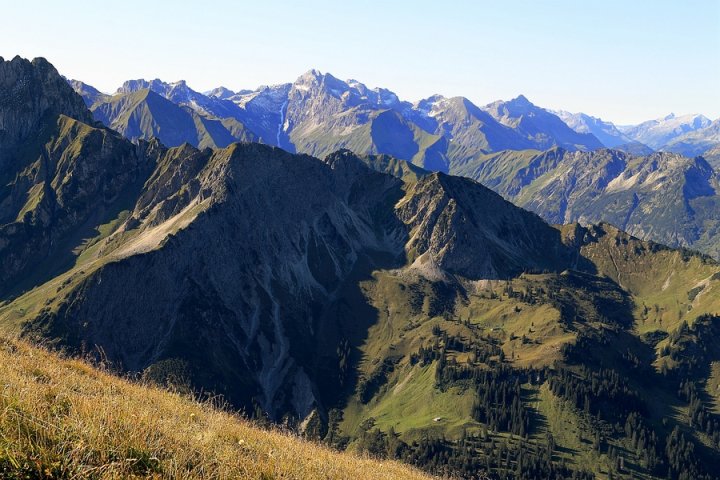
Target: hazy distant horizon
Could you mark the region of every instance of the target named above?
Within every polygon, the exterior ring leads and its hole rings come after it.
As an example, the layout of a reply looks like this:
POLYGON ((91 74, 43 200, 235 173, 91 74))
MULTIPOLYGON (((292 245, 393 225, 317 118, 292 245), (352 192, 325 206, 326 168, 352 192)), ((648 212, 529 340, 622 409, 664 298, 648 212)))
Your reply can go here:
POLYGON ((720 0, 636 2, 607 1, 587 5, 567 0, 542 2, 517 0, 497 4, 457 3, 441 6, 428 1, 383 3, 371 0, 355 6, 318 0, 296 4, 217 1, 203 8, 192 2, 153 2, 152 6, 136 0, 125 1, 122 8, 107 9, 91 1, 27 2, 6 5, 4 27, 0 32, 0 56, 46 57, 65 77, 78 79, 110 94, 126 80, 159 78, 168 83, 184 79, 198 92, 221 86, 236 90, 293 81, 311 67, 344 80, 353 78, 370 86, 392 89, 401 99, 413 102, 434 94, 466 97, 481 106, 499 99, 508 100, 522 94, 537 105, 549 109, 585 113, 623 126, 669 115, 700 113, 715 121, 720 113, 720 0))

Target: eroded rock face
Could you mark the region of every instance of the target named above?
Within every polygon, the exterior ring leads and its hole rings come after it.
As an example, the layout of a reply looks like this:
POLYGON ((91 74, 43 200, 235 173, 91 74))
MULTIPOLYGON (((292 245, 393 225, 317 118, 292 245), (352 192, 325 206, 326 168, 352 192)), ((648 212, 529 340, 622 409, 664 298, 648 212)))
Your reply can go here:
POLYGON ((223 394, 236 405, 251 408, 253 401, 260 401, 265 411, 277 416, 290 409, 302 417, 321 404, 318 385, 326 372, 337 375, 335 366, 325 366, 327 357, 333 357, 342 328, 335 317, 326 316, 344 282, 369 259, 374 251, 384 251, 390 256, 401 257, 403 242, 394 237, 401 223, 392 221, 392 201, 402 194, 400 180, 370 170, 356 158, 336 159, 329 165, 311 157, 291 155, 278 149, 257 144, 237 145, 207 156, 190 147, 169 150, 161 160, 132 214, 119 230, 135 237, 111 250, 123 260, 99 268, 78 285, 56 313, 45 315, 34 324, 65 344, 80 349, 100 344, 108 356, 130 371, 141 371, 159 361, 179 357, 195 367, 193 379, 197 386, 223 394), (195 209, 201 212, 186 226, 147 251, 143 248, 170 225, 195 209))
MULTIPOLYGON (((63 114, 87 123, 92 123, 92 118, 81 97, 77 95, 51 64, 41 57, 30 61, 17 56, 10 61, 6 61, 0 57, 0 151, 5 156, 11 150, 17 147, 27 140, 32 141, 32 136, 37 133, 44 127, 52 126, 59 115, 63 114)), ((7 162, 0 158, 0 169, 7 162)))
POLYGON ((427 252, 442 269, 468 278, 479 279, 505 278, 520 273, 524 270, 562 270, 569 262, 570 254, 559 240, 559 233, 535 215, 516 207, 482 185, 467 179, 436 173, 421 179, 410 187, 409 193, 397 207, 398 216, 407 224, 411 236, 406 248, 414 258, 427 252))
POLYGON ((0 190, 0 290, 20 274, 28 275, 33 268, 50 258, 66 256, 81 239, 76 237, 77 229, 87 225, 85 235, 92 233, 92 225, 103 223, 128 205, 128 196, 138 191, 154 164, 146 143, 135 146, 110 130, 94 128, 63 115, 58 118, 50 140, 35 151, 34 160, 22 166, 11 181, 0 190))
POLYGON ((675 247, 692 247, 717 258, 720 253, 720 239, 714 226, 718 220, 717 206, 720 202, 720 177, 703 157, 689 158, 671 152, 656 152, 646 156, 640 156, 613 149, 602 149, 591 152, 573 152, 562 149, 554 149, 543 152, 506 152, 488 155, 467 165, 457 173, 476 179, 517 204, 541 215, 546 221, 557 224, 578 221, 584 224, 605 221, 643 239, 656 241, 675 247))
POLYGON ((147 143, 133 145, 115 132, 93 126, 92 117, 81 98, 46 60, 39 58, 31 62, 17 57, 10 61, 0 61, 0 293, 12 288, 16 278, 42 277, 50 267, 41 272, 33 269, 44 263, 62 263, 81 239, 81 235, 88 235, 95 225, 102 224, 115 214, 114 210, 125 206, 132 191, 137 191, 154 166, 153 147, 147 143), (87 230, 80 234, 81 227, 87 230))
POLYGON ((390 175, 374 171, 349 151, 340 151, 321 160, 258 144, 237 144, 210 154, 187 146, 164 151, 125 223, 98 248, 103 255, 117 259, 93 271, 58 295, 66 296, 57 311, 43 313, 28 326, 28 333, 39 332, 79 351, 100 345, 107 356, 128 371, 140 372, 160 362, 178 358, 192 366, 195 386, 222 394, 237 406, 251 408, 256 401, 274 417, 291 411, 302 419, 336 395, 341 374, 336 346, 349 337, 360 343, 365 331, 378 316, 359 284, 376 270, 402 268, 421 258, 442 271, 472 279, 500 279, 529 269, 561 271, 567 267, 567 249, 560 240, 560 232, 473 181, 434 173, 408 184, 390 175))

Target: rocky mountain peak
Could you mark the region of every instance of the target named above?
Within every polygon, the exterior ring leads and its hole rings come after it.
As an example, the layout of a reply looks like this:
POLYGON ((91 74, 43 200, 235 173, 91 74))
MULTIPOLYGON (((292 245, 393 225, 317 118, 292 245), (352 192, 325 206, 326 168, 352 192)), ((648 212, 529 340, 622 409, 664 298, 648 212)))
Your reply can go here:
POLYGON ((525 106, 529 106, 533 105, 524 95, 520 94, 520 95, 510 101, 509 103, 520 106, 520 105, 525 106))
POLYGON ((314 78, 319 79, 323 77, 324 76, 319 70, 312 68, 306 72, 300 77, 303 78, 314 78))
POLYGON ((317 70, 313 69, 300 76, 292 85, 295 90, 302 93, 304 99, 308 96, 325 98, 332 97, 342 100, 343 104, 349 107, 354 107, 364 105, 374 108, 394 108, 402 103, 396 94, 388 89, 382 88, 375 88, 371 89, 361 82, 352 79, 345 81, 339 79, 328 73, 323 74, 317 70))
POLYGON ((537 106, 530 102, 523 94, 509 101, 500 100, 487 105, 483 109, 499 122, 506 126, 512 128, 535 144, 536 148, 546 149, 556 145, 577 150, 591 150, 604 147, 602 143, 591 133, 579 133, 567 125, 561 118, 547 110, 537 106))
POLYGON ((559 233, 535 215, 517 208, 499 195, 476 182, 465 178, 455 177, 437 172, 423 177, 409 187, 407 196, 397 205, 398 215, 414 233, 406 247, 408 252, 417 252, 421 256, 409 260, 432 259, 433 263, 449 273, 476 279, 500 278, 518 273, 519 264, 530 265, 539 269, 562 270, 567 264, 568 253, 558 243, 559 233), (513 241, 507 242, 507 234, 513 231, 513 241))
POLYGON ((579 133, 589 133, 594 135, 605 147, 616 148, 631 143, 631 139, 623 134, 612 122, 605 121, 600 118, 583 113, 574 113, 562 110, 550 111, 564 121, 570 128, 579 133))
POLYGON ((128 80, 116 91, 120 94, 132 93, 147 88, 167 98, 175 97, 179 96, 185 99, 190 94, 197 93, 189 88, 185 80, 181 80, 170 83, 165 82, 157 78, 150 81, 144 79, 128 80))
POLYGON ((324 75, 320 71, 315 69, 311 69, 301 75, 297 79, 293 84, 296 87, 300 86, 304 86, 308 87, 318 85, 323 81, 324 75))
POLYGON ((627 127, 623 127, 623 133, 635 141, 643 143, 654 149, 660 149, 672 143, 677 140, 683 140, 678 137, 688 134, 691 134, 710 125, 711 121, 703 115, 699 114, 676 115, 672 113, 664 117, 644 122, 634 126, 627 127))
MULTIPOLYGON (((137 79, 133 80, 129 80, 125 81, 122 85, 116 92, 118 94, 125 94, 134 92, 145 88, 149 88, 150 83, 144 79, 137 79)), ((160 80, 156 78, 155 82, 160 82, 160 80)))
POLYGON ((235 92, 223 86, 221 86, 204 93, 208 96, 216 98, 223 100, 229 99, 234 96, 238 94, 238 92, 235 92))
POLYGON ((508 101, 502 103, 502 108, 512 115, 522 115, 526 114, 531 113, 538 108, 523 95, 520 95, 508 101))
POLYGON ((312 69, 302 75, 293 83, 293 87, 298 90, 315 94, 320 93, 330 94, 336 97, 340 97, 344 93, 350 89, 348 84, 338 79, 329 73, 324 74, 315 69, 312 69))
POLYGON ((420 100, 413 105, 415 109, 423 111, 430 110, 432 106, 446 99, 447 98, 440 94, 436 94, 420 100))
POLYGON ((32 134, 47 125, 56 121, 60 114, 88 123, 93 123, 92 117, 83 100, 49 62, 43 58, 36 58, 30 61, 17 56, 10 61, 0 60, 0 149, 14 148, 32 134))
POLYGON ((88 108, 92 107, 96 102, 105 100, 109 98, 109 95, 104 94, 94 87, 81 81, 73 79, 68 79, 67 82, 84 100, 88 108))

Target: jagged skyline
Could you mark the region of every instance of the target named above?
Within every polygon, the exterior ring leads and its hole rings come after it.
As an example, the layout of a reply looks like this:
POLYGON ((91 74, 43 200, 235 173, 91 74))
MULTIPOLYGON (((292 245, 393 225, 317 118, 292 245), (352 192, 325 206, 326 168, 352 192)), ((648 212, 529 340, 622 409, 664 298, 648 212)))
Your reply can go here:
POLYGON ((720 78, 720 1, 708 0, 682 4, 675 2, 654 2, 651 7, 614 1, 591 5, 564 1, 544 3, 517 1, 491 5, 459 4, 439 8, 429 2, 365 3, 348 14, 348 8, 320 0, 299 5, 217 2, 203 9, 188 4, 159 2, 148 5, 132 0, 112 12, 85 0, 59 4, 16 4, 7 6, 6 26, 0 33, 0 54, 6 58, 45 56, 67 77, 80 79, 104 91, 112 91, 128 78, 160 78, 168 82, 184 79, 199 92, 223 85, 234 90, 290 81, 312 67, 342 79, 356 78, 370 87, 386 87, 411 102, 438 93, 446 96, 465 95, 478 105, 523 94, 541 106, 589 114, 619 124, 631 124, 673 113, 701 113, 713 119, 720 117, 720 97, 715 86, 720 78), (81 28, 68 28, 55 20, 70 13, 81 28), (82 45, 83 55, 77 55, 73 46, 82 45))

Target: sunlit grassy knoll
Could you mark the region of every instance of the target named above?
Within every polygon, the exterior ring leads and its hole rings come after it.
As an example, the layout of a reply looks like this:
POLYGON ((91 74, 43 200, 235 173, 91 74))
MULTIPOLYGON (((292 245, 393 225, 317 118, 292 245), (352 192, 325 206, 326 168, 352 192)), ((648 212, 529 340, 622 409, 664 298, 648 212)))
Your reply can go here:
MULTIPOLYGON (((365 404, 356 395, 351 397, 344 409, 343 431, 353 436, 360 432, 360 424, 372 417, 377 428, 386 432, 391 428, 407 442, 425 435, 457 438, 464 432, 477 432, 482 427, 471 416, 475 394, 473 390, 455 386, 444 390, 437 387, 435 378, 436 362, 425 365, 410 363, 410 357, 422 348, 431 348, 444 335, 461 339, 470 345, 494 343, 504 350, 506 361, 517 367, 535 367, 550 366, 561 357, 561 345, 575 341, 576 333, 568 330, 561 324, 560 311, 546 303, 528 303, 502 292, 510 287, 517 292, 535 291, 549 279, 539 275, 507 281, 487 281, 463 298, 438 291, 428 282, 421 281, 407 273, 375 272, 373 281, 364 282, 363 289, 377 311, 378 321, 370 328, 366 341, 359 347, 364 359, 360 363, 361 376, 369 378, 383 366, 383 359, 397 359, 385 374, 383 385, 365 404)), ((446 352, 446 359, 459 364, 472 364, 471 352, 451 349, 446 352)))
POLYGON ((636 327, 639 334, 657 330, 672 332, 684 321, 690 324, 702 313, 720 313, 720 264, 694 253, 650 245, 635 239, 608 225, 604 226, 614 238, 607 241, 594 243, 583 247, 583 253, 597 265, 601 274, 607 275, 632 294, 635 308, 636 327))
POLYGON ((60 359, 56 355, 14 340, 0 340, 0 451, 0 478, 133 478, 346 479, 355 478, 402 479, 429 478, 414 470, 395 462, 382 462, 337 452, 278 431, 266 431, 237 416, 177 394, 117 378, 78 360, 60 359))
POLYGON ((375 421, 375 425, 382 431, 389 431, 391 427, 395 432, 400 433, 405 441, 416 440, 427 434, 438 437, 457 438, 463 430, 470 431, 478 430, 480 424, 472 419, 471 412, 475 395, 470 391, 455 387, 443 391, 435 387, 435 363, 423 367, 407 365, 395 373, 385 389, 366 405, 362 405, 358 400, 353 398, 345 411, 345 420, 343 430, 357 434, 359 425, 364 419, 372 417, 375 421))

